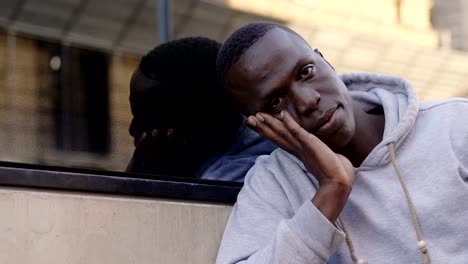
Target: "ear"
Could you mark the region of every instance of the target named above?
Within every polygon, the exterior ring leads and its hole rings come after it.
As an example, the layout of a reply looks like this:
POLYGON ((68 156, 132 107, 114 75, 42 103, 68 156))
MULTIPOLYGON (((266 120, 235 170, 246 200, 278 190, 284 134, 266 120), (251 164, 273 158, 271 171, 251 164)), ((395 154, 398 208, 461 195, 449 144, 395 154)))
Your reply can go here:
POLYGON ((314 51, 315 52, 323 58, 324 58, 323 54, 320 52, 318 48, 315 48, 314 51))
POLYGON ((329 66, 335 71, 335 68, 327 61, 323 55, 319 50, 318 48, 315 48, 314 51, 315 52, 322 57, 329 66))

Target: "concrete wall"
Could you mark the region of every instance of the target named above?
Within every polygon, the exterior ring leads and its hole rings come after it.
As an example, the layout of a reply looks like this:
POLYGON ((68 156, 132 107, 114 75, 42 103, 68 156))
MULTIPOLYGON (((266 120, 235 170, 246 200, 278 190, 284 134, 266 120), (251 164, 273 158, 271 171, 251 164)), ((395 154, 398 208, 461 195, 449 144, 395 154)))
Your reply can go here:
POLYGON ((11 188, 0 187, 0 264, 97 264, 110 263, 114 264, 151 263, 177 264, 182 263, 201 264, 214 263, 218 247, 231 206, 168 200, 125 197, 11 188))

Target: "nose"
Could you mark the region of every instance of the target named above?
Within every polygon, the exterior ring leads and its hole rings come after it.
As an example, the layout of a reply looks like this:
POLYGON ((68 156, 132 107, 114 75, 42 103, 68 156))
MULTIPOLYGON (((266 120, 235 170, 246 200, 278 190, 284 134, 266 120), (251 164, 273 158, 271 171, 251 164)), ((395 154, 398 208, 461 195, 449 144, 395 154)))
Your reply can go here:
POLYGON ((292 97, 295 110, 298 114, 302 116, 306 116, 310 115, 313 111, 317 109, 318 104, 320 100, 320 95, 315 89, 308 87, 301 86, 297 85, 291 89, 291 97, 292 97))

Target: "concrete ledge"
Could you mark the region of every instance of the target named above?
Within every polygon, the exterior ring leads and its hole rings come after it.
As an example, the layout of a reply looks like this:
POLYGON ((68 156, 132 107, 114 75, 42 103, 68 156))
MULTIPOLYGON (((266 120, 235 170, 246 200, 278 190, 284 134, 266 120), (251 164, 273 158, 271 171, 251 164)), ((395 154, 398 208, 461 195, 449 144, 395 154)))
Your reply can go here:
POLYGON ((180 178, 165 176, 138 174, 132 174, 120 172, 88 170, 27 164, 4 162, 0 162, 0 185, 6 186, 27 187, 52 189, 112 194, 117 195, 125 195, 176 199, 198 201, 206 201, 218 203, 233 204, 242 185, 238 183, 210 181, 187 178, 180 178))

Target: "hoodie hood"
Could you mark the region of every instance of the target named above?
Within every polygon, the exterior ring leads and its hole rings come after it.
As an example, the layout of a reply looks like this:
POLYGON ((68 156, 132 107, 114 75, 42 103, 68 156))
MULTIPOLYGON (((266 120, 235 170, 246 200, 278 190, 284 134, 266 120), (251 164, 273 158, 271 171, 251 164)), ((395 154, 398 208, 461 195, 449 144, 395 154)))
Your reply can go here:
POLYGON ((414 124, 419 110, 419 100, 411 84, 403 78, 386 75, 371 73, 350 73, 348 74, 343 74, 339 76, 350 91, 352 98, 361 102, 369 106, 369 110, 377 106, 382 106, 384 111, 385 119, 385 128, 382 142, 377 145, 364 161, 360 168, 371 167, 387 164, 390 162, 389 144, 394 143, 396 152, 403 142, 414 124))

